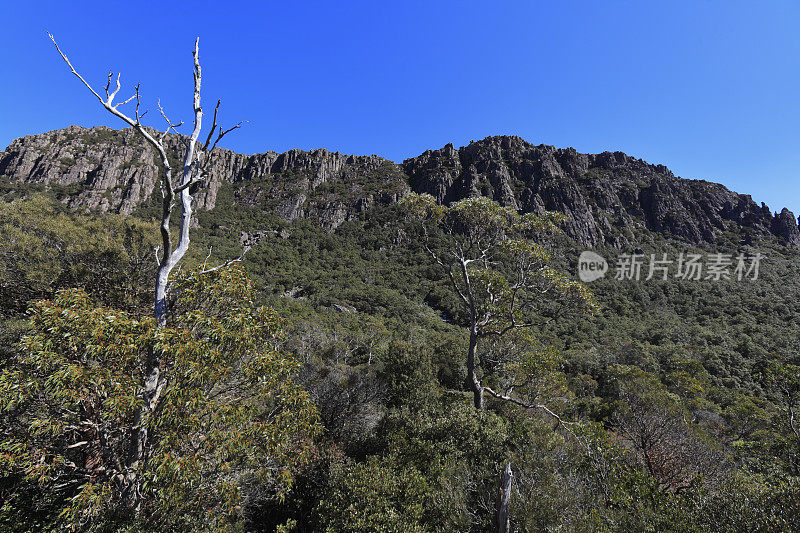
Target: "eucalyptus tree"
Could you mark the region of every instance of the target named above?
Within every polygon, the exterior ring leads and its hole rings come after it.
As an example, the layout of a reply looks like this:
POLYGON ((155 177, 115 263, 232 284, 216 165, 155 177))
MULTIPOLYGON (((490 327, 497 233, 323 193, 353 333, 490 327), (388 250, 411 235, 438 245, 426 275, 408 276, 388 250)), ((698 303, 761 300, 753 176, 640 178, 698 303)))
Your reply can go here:
MULTIPOLYGON (((564 425, 560 416, 541 401, 542 383, 553 375, 554 352, 538 342, 531 334, 532 329, 569 311, 593 311, 597 307, 585 286, 553 267, 551 254, 537 238, 555 230, 565 217, 557 213, 521 214, 511 207, 504 207, 485 197, 470 197, 446 206, 437 204, 430 194, 410 194, 403 199, 403 205, 413 217, 421 220, 426 249, 447 276, 467 319, 469 340, 466 358, 467 377, 475 409, 484 410, 484 394, 525 408, 542 410, 564 425), (501 372, 496 387, 489 386, 479 370, 481 363, 490 363, 501 372), (490 345, 482 361, 477 357, 480 341, 490 345)), ((509 461, 500 474, 500 490, 497 500, 497 532, 504 533, 510 529, 510 501, 513 472, 509 461)))
POLYGON ((405 209, 421 222, 426 249, 447 276, 458 301, 466 315, 469 337, 466 365, 474 406, 479 410, 484 408, 484 394, 528 408, 542 409, 554 416, 558 415, 536 400, 530 380, 536 366, 551 355, 550 351, 528 339, 524 344, 527 350, 503 350, 496 361, 507 373, 496 389, 482 381, 478 351, 481 340, 496 340, 519 335, 562 315, 567 311, 593 311, 597 307, 586 287, 554 267, 550 251, 537 239, 546 233, 554 231, 565 218, 561 214, 548 212, 541 215, 521 214, 511 207, 505 207, 485 197, 471 197, 446 206, 437 204, 432 196, 427 194, 409 194, 402 202, 405 209))
MULTIPOLYGON (((200 141, 204 114, 201 104, 201 88, 202 76, 199 55, 199 38, 195 41, 193 49, 193 90, 192 94, 193 128, 189 136, 179 136, 183 149, 180 168, 173 167, 168 139, 170 132, 179 135, 177 130, 184 122, 172 122, 158 100, 157 107, 166 124, 162 132, 145 127, 141 121, 147 111, 142 112, 140 89, 138 83, 129 99, 116 101, 121 88, 121 73, 109 72, 102 96, 75 68, 67 56, 61 49, 52 34, 48 34, 59 54, 71 71, 83 84, 107 111, 134 129, 156 151, 160 164, 161 216, 159 226, 161 244, 157 250, 158 266, 155 277, 155 293, 153 313, 157 330, 166 328, 169 313, 168 291, 170 275, 186 254, 189 246, 193 212, 193 192, 207 181, 214 151, 222 137, 241 126, 242 122, 224 130, 217 122, 220 100, 216 103, 211 127, 204 142, 200 141), (177 239, 172 234, 171 219, 177 201, 180 207, 180 216, 177 239), (130 112, 124 112, 123 108, 131 108, 130 112)), ((138 509, 141 504, 142 480, 140 472, 152 445, 149 438, 149 420, 162 404, 165 392, 170 384, 170 377, 163 372, 165 351, 150 349, 142 365, 142 380, 139 386, 139 403, 134 409, 130 450, 124 460, 123 484, 127 505, 138 509)), ((215 268, 198 272, 198 276, 239 260, 241 256, 215 268)))

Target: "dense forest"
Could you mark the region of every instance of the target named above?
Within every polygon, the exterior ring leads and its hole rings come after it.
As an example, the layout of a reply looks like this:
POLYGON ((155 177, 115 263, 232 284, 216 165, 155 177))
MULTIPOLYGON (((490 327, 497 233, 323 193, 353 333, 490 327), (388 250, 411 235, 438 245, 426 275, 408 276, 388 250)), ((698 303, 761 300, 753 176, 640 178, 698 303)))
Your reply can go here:
MULTIPOLYGON (((72 202, 84 192, 81 184, 24 183, 6 178, 0 187, 0 529, 6 531, 90 530, 99 531, 496 531, 506 501, 510 531, 767 531, 800 531, 800 335, 800 251, 775 232, 754 233, 754 225, 726 222, 711 241, 681 234, 668 224, 619 222, 589 247, 610 261, 609 275, 588 285, 577 281, 578 255, 588 248, 573 225, 577 214, 517 209, 486 188, 436 197, 402 190, 330 224, 315 216, 282 216, 274 197, 257 195, 258 180, 225 182, 216 189, 213 208, 199 209, 188 254, 172 278, 167 326, 157 328, 152 311, 160 199, 156 193, 126 211, 88 209, 72 202), (676 258, 683 254, 763 254, 757 279, 614 279, 616 260, 630 254, 676 258), (134 417, 144 362, 161 353, 167 381, 157 408, 144 423, 134 417), (128 494, 119 458, 131 445, 129 432, 148 425, 150 453, 137 468, 144 481, 128 494)), ((383 189, 398 176, 396 168, 366 161, 370 171, 319 184, 309 202, 383 189)), ((634 178, 609 167, 585 173, 579 187, 589 190, 593 180, 618 180, 631 189, 634 178)), ((262 179, 290 190, 297 171, 288 169, 262 179)), ((69 172, 76 159, 55 162, 69 172)), ((430 160, 413 163, 430 174, 430 160)), ((434 193, 412 180, 409 188, 434 193)))

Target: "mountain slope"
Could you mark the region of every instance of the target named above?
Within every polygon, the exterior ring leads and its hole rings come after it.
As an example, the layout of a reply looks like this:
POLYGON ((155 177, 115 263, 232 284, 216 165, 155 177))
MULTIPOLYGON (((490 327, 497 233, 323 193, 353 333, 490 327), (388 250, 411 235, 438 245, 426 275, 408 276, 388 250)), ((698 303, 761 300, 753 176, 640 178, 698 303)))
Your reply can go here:
MULTIPOLYGON (((778 216, 717 184, 677 179, 666 169, 620 154, 585 155, 506 137, 491 137, 457 150, 450 145, 398 164, 376 157, 347 156, 322 150, 242 155, 220 150, 214 181, 194 195, 201 207, 184 268, 217 264, 240 254, 243 245, 253 245, 242 261, 257 290, 258 302, 271 305, 286 322, 280 346, 303 362, 297 378, 318 406, 326 432, 319 450, 284 503, 268 496, 268 489, 256 484, 242 511, 254 525, 243 529, 266 532, 291 519, 305 532, 324 529, 341 509, 372 516, 386 508, 386 523, 397 524, 398 509, 425 510, 409 530, 488 531, 493 523, 498 466, 512 459, 515 476, 514 521, 527 531, 621 531, 796 531, 799 443, 789 431, 791 405, 773 382, 773 368, 792 370, 800 363, 800 254, 795 217, 786 210, 778 216), (566 317, 532 328, 532 335, 559 355, 546 365, 542 397, 581 438, 533 412, 495 403, 478 417, 465 397, 466 312, 427 247, 441 255, 446 249, 436 235, 425 244, 419 228, 395 202, 410 190, 430 193, 445 202, 481 193, 523 210, 558 209, 571 215, 570 238, 555 236, 552 258, 557 269, 574 275, 578 256, 588 243, 612 265, 626 252, 677 258, 679 254, 760 253, 765 257, 758 279, 687 280, 674 275, 636 280, 606 276, 589 286, 602 309, 596 317, 566 317), (635 426, 656 436, 656 456, 641 448, 629 433, 635 426), (660 481, 673 474, 687 492, 667 492, 660 481), (650 457, 663 458, 657 471, 644 466, 650 457), (598 445, 584 448, 579 442, 584 436, 598 445), (483 502, 473 514, 464 502, 483 502)), ((24 311, 32 300, 52 297, 60 288, 82 287, 101 303, 143 314, 151 312, 158 171, 147 148, 130 131, 74 128, 16 140, 0 158, 0 365, 11 363, 29 323, 24 311)), ((511 346, 483 344, 479 356, 486 380, 503 378, 491 350, 516 349, 511 346)))
MULTIPOLYGON (((393 203, 410 190, 429 193, 444 203, 479 194, 525 211, 557 210, 570 216, 566 233, 585 246, 610 245, 619 248, 636 243, 641 230, 657 232, 690 243, 715 243, 724 232, 735 231, 747 245, 776 236, 784 245, 799 246, 798 220, 787 208, 775 215, 765 204, 758 205, 747 195, 735 193, 716 183, 676 178, 664 165, 653 165, 621 153, 581 154, 573 149, 531 144, 518 137, 489 137, 455 150, 452 143, 397 164, 377 156, 352 156, 320 150, 244 155, 217 149, 208 187, 198 190, 195 202, 200 209, 213 209, 220 186, 233 187, 236 200, 243 205, 260 205, 277 213, 282 219, 311 218, 330 230, 375 204, 393 203)), ((70 207, 129 214, 147 202, 157 187, 158 167, 152 151, 130 129, 119 131, 103 127, 88 129, 72 126, 66 129, 17 139, 0 155, 0 180, 10 183, 55 188, 70 207)), ((172 136, 171 143, 177 148, 178 136, 172 136)))

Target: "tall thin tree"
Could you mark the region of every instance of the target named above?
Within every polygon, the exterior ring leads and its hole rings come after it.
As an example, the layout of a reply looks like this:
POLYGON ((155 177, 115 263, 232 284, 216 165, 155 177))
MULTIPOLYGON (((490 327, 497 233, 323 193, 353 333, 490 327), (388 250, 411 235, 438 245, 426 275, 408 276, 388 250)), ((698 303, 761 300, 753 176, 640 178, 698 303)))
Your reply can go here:
MULTIPOLYGON (((202 146, 198 141, 201 135, 203 112, 201 105, 201 68, 199 58, 199 37, 192 51, 194 84, 193 97, 194 125, 190 135, 182 138, 184 148, 181 168, 175 173, 180 174, 176 184, 173 166, 170 161, 167 135, 171 132, 178 134, 177 129, 183 122, 174 123, 168 118, 159 100, 158 109, 167 126, 160 132, 146 128, 141 121, 146 112, 140 112, 141 104, 139 85, 135 86, 134 95, 116 104, 115 99, 121 88, 119 72, 112 90, 113 71, 109 72, 104 91, 105 97, 101 96, 74 67, 53 36, 48 33, 57 50, 72 72, 90 91, 107 111, 122 120, 137 132, 156 150, 161 162, 160 176, 162 207, 160 224, 161 246, 159 264, 155 281, 154 315, 160 328, 166 324, 168 313, 168 301, 167 296, 170 274, 186 254, 190 241, 190 229, 193 212, 192 201, 193 189, 204 182, 214 150, 224 136, 241 126, 243 121, 228 129, 223 129, 216 123, 221 99, 216 104, 211 128, 202 146), (177 196, 180 204, 180 218, 177 242, 173 242, 171 218, 177 196), (119 109, 128 104, 135 105, 132 117, 119 109)), ((127 463, 125 483, 128 505, 136 509, 141 503, 141 478, 138 473, 139 467, 145 458, 148 442, 147 417, 154 411, 167 384, 161 372, 161 360, 156 350, 152 350, 145 365, 144 382, 141 388, 141 405, 136 409, 130 451, 127 463)), ((225 264, 240 260, 241 257, 225 264)))

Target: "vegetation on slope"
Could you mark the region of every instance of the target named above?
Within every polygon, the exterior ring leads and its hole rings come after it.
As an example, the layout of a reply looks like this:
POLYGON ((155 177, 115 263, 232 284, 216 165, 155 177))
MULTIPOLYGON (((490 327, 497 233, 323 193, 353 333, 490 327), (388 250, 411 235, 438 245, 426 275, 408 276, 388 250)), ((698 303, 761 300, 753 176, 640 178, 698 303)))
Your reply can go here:
MULTIPOLYGON (((329 232, 305 220, 283 222, 258 207, 237 205, 231 188, 222 187, 214 210, 199 212, 199 226, 187 266, 216 263, 241 254, 240 236, 259 233, 260 239, 245 256, 244 267, 255 284, 255 304, 268 304, 283 320, 285 334, 273 344, 280 353, 292 353, 300 365, 294 376, 314 400, 323 428, 308 453, 309 460, 291 466, 292 484, 281 498, 274 484, 254 482, 242 487, 241 502, 230 517, 244 531, 267 531, 294 526, 297 531, 488 531, 494 527, 499 474, 506 461, 515 465, 512 528, 518 531, 790 531, 800 528, 800 441, 791 424, 798 397, 797 367, 800 355, 796 324, 800 311, 799 253, 781 246, 761 242, 757 250, 766 256, 758 281, 628 281, 605 279, 590 286, 602 310, 594 317, 563 318, 534 330, 537 341, 553 348, 546 371, 546 394, 555 411, 568 425, 557 425, 549 415, 488 399, 485 411, 474 410, 466 382, 467 315, 399 206, 375 207, 329 232)), ((16 341, 27 331, 29 340, 46 333, 22 316, 22 301, 56 297, 58 289, 81 288, 103 303, 134 313, 146 306, 150 288, 125 273, 144 268, 150 221, 78 215, 42 197, 0 204, 3 234, 18 236, 0 241, 2 287, 14 287, 15 297, 4 302, 3 366, 11 374, 32 351, 16 341), (82 263, 82 254, 100 254, 107 259, 102 270, 88 273, 70 266, 82 263), (19 247, 21 235, 34 241, 19 247)), ((644 253, 674 254, 687 248, 649 232, 638 237, 644 253)), ((566 238, 552 245, 556 266, 573 273, 579 248, 566 238)), ((0 487, 4 516, 21 516, 12 499, 20 479, 5 471, 0 487)), ((488 344, 479 347, 481 377, 488 384, 500 378, 488 344)), ((741 236, 730 234, 711 251, 738 252, 741 236)), ((131 527, 164 529, 168 515, 155 512, 149 521, 131 527)), ((3 412, 3 440, 10 439, 14 412, 3 412)), ((182 500, 192 495, 197 487, 181 481, 175 485, 182 500)), ((619 250, 597 250, 613 262, 619 250)), ((202 529, 213 522, 174 526, 202 529)))

